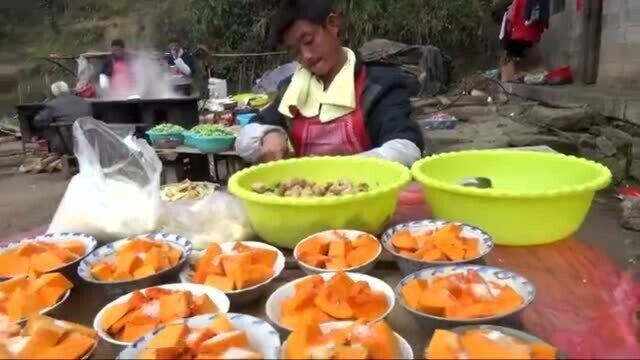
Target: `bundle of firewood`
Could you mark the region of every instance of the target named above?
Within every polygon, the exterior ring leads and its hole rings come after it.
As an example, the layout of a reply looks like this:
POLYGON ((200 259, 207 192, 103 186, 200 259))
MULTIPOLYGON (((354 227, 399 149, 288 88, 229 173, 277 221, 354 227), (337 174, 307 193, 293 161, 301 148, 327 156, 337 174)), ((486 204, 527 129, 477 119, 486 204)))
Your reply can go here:
POLYGON ((34 157, 26 158, 23 163, 19 168, 20 173, 41 173, 45 172, 50 173, 57 171, 62 171, 64 166, 63 160, 62 156, 54 154, 50 154, 43 157, 34 157))

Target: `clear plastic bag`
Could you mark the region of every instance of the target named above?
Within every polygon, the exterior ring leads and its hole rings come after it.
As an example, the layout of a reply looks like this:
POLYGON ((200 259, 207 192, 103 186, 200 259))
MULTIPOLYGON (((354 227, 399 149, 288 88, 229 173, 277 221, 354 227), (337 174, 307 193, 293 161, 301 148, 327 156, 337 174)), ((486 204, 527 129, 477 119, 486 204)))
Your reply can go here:
POLYGON ((115 129, 104 123, 91 118, 81 118, 76 121, 73 128, 76 155, 81 173, 73 177, 50 225, 49 232, 80 232, 94 236, 102 243, 155 230, 157 225, 161 208, 159 188, 162 164, 152 147, 144 141, 133 136, 134 127, 115 129))
POLYGON ((212 243, 218 243, 247 240, 254 235, 249 219, 240 200, 224 192, 215 192, 198 200, 181 200, 173 202, 164 202, 160 225, 162 231, 180 234, 190 239, 196 249, 203 249, 212 243))

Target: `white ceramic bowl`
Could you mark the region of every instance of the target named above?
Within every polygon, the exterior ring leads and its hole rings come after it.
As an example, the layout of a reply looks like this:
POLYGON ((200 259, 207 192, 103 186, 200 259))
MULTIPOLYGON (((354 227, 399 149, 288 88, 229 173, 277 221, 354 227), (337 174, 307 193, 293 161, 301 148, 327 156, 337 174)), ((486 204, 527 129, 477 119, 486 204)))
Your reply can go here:
POLYGON ((410 258, 399 254, 392 243, 392 238, 396 233, 407 230, 411 231, 420 232, 433 231, 451 223, 446 221, 438 220, 422 220, 398 225, 389 229, 382 235, 381 240, 382 244, 387 251, 391 253, 401 271, 406 275, 411 274, 422 269, 436 266, 451 265, 470 263, 477 263, 494 248, 494 243, 491 236, 479 228, 470 225, 458 223, 453 223, 462 227, 462 235, 466 238, 474 238, 479 240, 479 255, 473 258, 456 261, 423 261, 410 258))
MULTIPOLYGON (((277 252, 277 257, 273 267, 273 276, 261 283, 245 289, 232 291, 223 292, 228 296, 232 306, 236 309, 252 303, 261 297, 267 289, 268 284, 280 275, 285 266, 286 259, 282 252, 276 248, 270 245, 261 242, 243 241, 242 243, 250 247, 265 249, 277 252)), ((203 251, 193 253, 189 261, 180 274, 180 280, 185 283, 191 283, 195 272, 195 262, 205 253, 203 251)), ((223 253, 227 253, 231 252, 236 242, 228 242, 220 245, 223 253)))
MULTIPOLYGON (((280 337, 275 329, 266 322, 258 318, 248 315, 233 313, 229 313, 228 316, 235 329, 245 331, 250 345, 255 350, 262 354, 264 359, 278 359, 281 342, 280 337)), ((163 326, 146 335, 129 346, 118 355, 117 359, 137 359, 140 353, 145 350, 148 342, 160 331, 165 327, 163 326)), ((180 320, 191 328, 202 328, 206 327, 215 319, 216 315, 203 315, 183 320, 180 320)))
POLYGON ((534 301, 536 291, 534 285, 528 280, 520 275, 507 270, 488 266, 463 264, 460 265, 433 267, 421 270, 415 273, 409 275, 402 279, 395 289, 395 295, 399 303, 408 311, 413 314, 417 322, 425 328, 450 328, 454 326, 477 324, 490 324, 499 322, 506 319, 515 317, 534 301), (495 282, 502 285, 507 285, 514 289, 523 299, 522 305, 512 311, 494 316, 469 319, 453 319, 436 316, 430 314, 424 313, 412 308, 406 304, 402 296, 401 289, 410 281, 414 279, 420 279, 430 281, 436 277, 452 275, 453 274, 464 274, 469 270, 474 270, 487 281, 495 282))
MULTIPOLYGON (((73 240, 81 241, 85 247, 85 253, 73 261, 47 271, 48 273, 53 272, 59 272, 71 280, 72 279, 77 276, 76 270, 79 262, 93 252, 97 246, 97 241, 94 237, 79 233, 72 233, 67 232, 63 233, 50 233, 32 238, 0 246, 0 253, 16 248, 26 241, 37 241, 50 243, 63 242, 73 240)), ((0 277, 0 280, 10 278, 8 277, 0 277)))
MULTIPOLYGON (((398 333, 394 332, 397 342, 398 349, 397 350, 396 359, 413 359, 414 357, 412 349, 409 343, 401 336, 398 333)), ((321 324, 320 328, 323 335, 332 331, 347 328, 355 323, 351 321, 339 321, 337 322, 332 322, 321 324)), ((287 341, 285 341, 282 346, 281 355, 280 359, 285 359, 284 352, 287 345, 287 341)))
MULTIPOLYGON (((188 291, 195 295, 201 295, 206 294, 213 302, 219 310, 219 312, 225 313, 229 312, 230 304, 229 300, 225 294, 219 290, 208 286, 193 284, 179 283, 177 284, 170 284, 151 287, 152 288, 160 288, 177 291, 188 291)), ((93 323, 93 327, 100 337, 106 341, 115 345, 126 346, 132 343, 117 340, 111 337, 101 326, 102 319, 107 309, 116 304, 127 302, 133 293, 129 293, 118 298, 107 305, 100 310, 94 319, 93 323)), ((139 290, 144 293, 150 288, 139 290)))
POLYGON ((165 233, 151 233, 116 241, 101 247, 96 250, 79 263, 77 272, 82 279, 92 284, 102 286, 109 295, 114 296, 119 296, 140 289, 146 288, 165 283, 174 283, 177 279, 179 273, 191 254, 192 246, 191 242, 185 237, 173 234, 165 233), (114 256, 115 252, 129 241, 138 237, 145 238, 161 242, 166 242, 175 248, 181 250, 182 254, 180 260, 174 265, 164 270, 140 279, 127 280, 123 281, 100 281, 94 278, 91 274, 91 266, 98 261, 114 256))
MULTIPOLYGON (((270 321, 280 328, 285 331, 293 331, 293 329, 288 327, 281 323, 281 306, 284 301, 295 294, 295 285, 300 282, 314 275, 311 275, 289 282, 283 285, 274 292, 272 294, 267 301, 265 310, 266 314, 270 321)), ((395 304, 395 299, 393 289, 383 281, 369 275, 357 273, 345 273, 354 281, 363 281, 368 283, 372 291, 382 292, 387 300, 388 308, 385 313, 373 321, 384 319, 392 310, 395 304)), ((337 273, 322 273, 317 275, 321 276, 326 281, 332 278, 337 273)))
MULTIPOLYGON (((469 325, 465 326, 459 326, 448 330, 460 335, 472 330, 490 330, 502 333, 526 344, 545 344, 552 346, 554 346, 535 336, 525 332, 507 327, 492 325, 469 325)), ((556 354, 556 359, 567 359, 559 350, 556 354)), ((432 339, 429 339, 426 344, 424 354, 427 360, 426 351, 432 339)))
MULTIPOLYGON (((299 259, 299 253, 300 245, 316 237, 324 237, 331 238, 334 232, 339 232, 351 241, 362 235, 369 236, 379 242, 379 240, 374 236, 365 232, 354 230, 330 230, 317 233, 306 238, 299 242, 294 249, 294 258, 300 267, 306 274, 310 275, 328 272, 336 272, 336 270, 331 270, 315 267, 305 263, 299 259)), ((358 266, 340 270, 339 271, 349 272, 366 273, 370 272, 379 258, 382 252, 382 245, 379 244, 378 250, 375 256, 371 260, 364 264, 358 266)))

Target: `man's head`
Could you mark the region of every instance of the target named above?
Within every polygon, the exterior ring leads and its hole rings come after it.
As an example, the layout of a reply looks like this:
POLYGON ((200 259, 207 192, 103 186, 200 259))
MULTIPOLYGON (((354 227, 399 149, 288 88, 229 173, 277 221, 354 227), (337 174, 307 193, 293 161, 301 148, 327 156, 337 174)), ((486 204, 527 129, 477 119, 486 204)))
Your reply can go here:
POLYGON ((112 54, 114 57, 119 59, 124 57, 125 51, 125 44, 123 40, 121 39, 114 39, 111 43, 111 50, 112 54))
POLYGON ((51 85, 51 90, 52 94, 54 97, 58 97, 62 95, 68 94, 70 93, 70 89, 67 83, 63 81, 59 81, 54 83, 51 85))
POLYGON ((341 21, 339 16, 332 12, 330 0, 283 0, 273 16, 271 23, 271 34, 278 43, 289 51, 296 59, 300 63, 315 75, 321 78, 331 75, 339 67, 344 56, 339 36, 341 21))
POLYGON ((169 51, 174 54, 178 53, 182 46, 180 40, 176 38, 171 38, 169 41, 169 51))

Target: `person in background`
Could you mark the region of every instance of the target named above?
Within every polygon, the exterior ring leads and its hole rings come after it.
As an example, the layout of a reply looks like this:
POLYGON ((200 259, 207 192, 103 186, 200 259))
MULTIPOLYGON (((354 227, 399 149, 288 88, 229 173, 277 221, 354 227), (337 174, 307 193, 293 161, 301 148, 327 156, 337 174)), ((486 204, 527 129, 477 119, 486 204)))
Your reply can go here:
POLYGON ((88 116, 92 116, 92 110, 90 104, 83 99, 71 93, 69 86, 62 80, 51 85, 51 91, 54 98, 47 102, 45 107, 34 119, 33 124, 35 128, 42 130, 44 137, 48 140, 51 151, 57 154, 62 154, 73 155, 73 137, 70 129, 72 124, 79 118, 88 116), (58 131, 50 126, 53 123, 61 123, 69 126, 60 127, 58 131))
POLYGON ((190 54, 183 49, 179 40, 174 38, 169 41, 169 52, 164 56, 169 66, 172 77, 172 83, 175 89, 181 94, 187 96, 191 95, 193 81, 192 79, 195 72, 195 61, 191 54, 190 54))
POLYGON ((111 55, 104 63, 99 78, 99 84, 102 89, 108 89, 119 94, 125 95, 133 88, 133 78, 132 59, 131 55, 126 52, 125 47, 125 42, 121 39, 114 39, 111 44, 111 55))
POLYGON ((270 23, 271 32, 277 42, 288 50, 300 64, 292 78, 281 83, 281 91, 272 104, 240 132, 236 145, 237 153, 249 162, 266 162, 282 159, 290 155, 289 141, 295 156, 356 155, 372 156, 398 162, 408 166, 421 158, 424 145, 423 137, 418 124, 411 119, 411 109, 407 86, 401 70, 392 66, 363 63, 355 52, 342 46, 340 37, 341 19, 331 8, 331 0, 283 0, 270 23))

